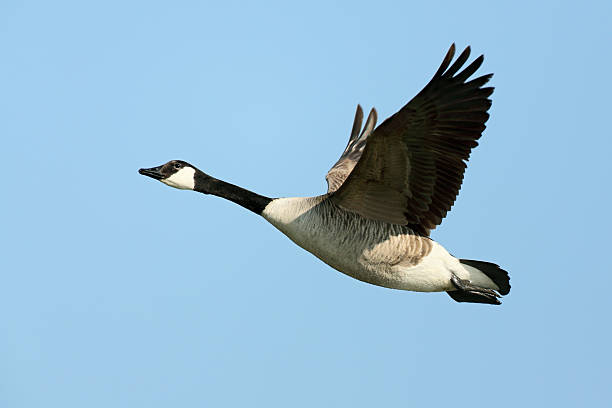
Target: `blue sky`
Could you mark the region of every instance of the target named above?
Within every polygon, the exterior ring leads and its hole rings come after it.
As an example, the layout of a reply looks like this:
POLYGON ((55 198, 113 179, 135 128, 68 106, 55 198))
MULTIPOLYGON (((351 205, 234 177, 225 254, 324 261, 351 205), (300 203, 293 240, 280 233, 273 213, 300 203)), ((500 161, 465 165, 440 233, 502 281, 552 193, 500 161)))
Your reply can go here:
POLYGON ((609 406, 611 399, 610 263, 605 258, 610 251, 610 79, 610 2, 538 2, 303 2, 299 5, 282 2, 46 2, 4 0, 0 5, 0 124, 3 190, 0 206, 0 407, 333 406, 497 406, 609 406), (481 73, 495 72, 492 115, 480 145, 473 153, 458 202, 433 237, 459 257, 496 261, 511 273, 513 290, 500 307, 454 303, 446 294, 418 294, 379 288, 347 278, 300 249, 262 219, 222 199, 173 190, 137 174, 137 169, 176 159, 187 160, 208 173, 269 196, 308 196, 325 192, 324 176, 346 144, 356 104, 377 108, 381 119, 395 112, 429 81, 452 41, 460 48, 470 44, 474 55, 486 54, 481 73))

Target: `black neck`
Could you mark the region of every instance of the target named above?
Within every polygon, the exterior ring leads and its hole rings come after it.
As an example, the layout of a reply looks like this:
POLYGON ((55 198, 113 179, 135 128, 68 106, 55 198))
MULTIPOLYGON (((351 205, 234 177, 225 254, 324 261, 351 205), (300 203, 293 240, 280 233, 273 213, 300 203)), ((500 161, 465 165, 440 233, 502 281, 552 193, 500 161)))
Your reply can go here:
POLYGON ((195 185, 194 190, 202 193, 215 195, 229 200, 260 215, 266 206, 272 199, 255 193, 237 186, 212 177, 196 169, 195 178, 195 185))

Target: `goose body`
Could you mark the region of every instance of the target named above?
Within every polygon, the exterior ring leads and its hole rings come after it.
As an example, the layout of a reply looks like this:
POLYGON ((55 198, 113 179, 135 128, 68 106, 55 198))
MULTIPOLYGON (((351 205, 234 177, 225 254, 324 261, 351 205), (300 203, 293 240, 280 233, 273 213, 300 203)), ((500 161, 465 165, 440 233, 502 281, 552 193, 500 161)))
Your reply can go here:
POLYGON ((460 71, 469 56, 469 47, 450 65, 454 55, 454 44, 430 83, 400 111, 376 127, 377 113, 373 108, 362 130, 363 110, 358 106, 348 144, 339 160, 327 174, 328 190, 326 194, 312 197, 268 198, 210 176, 186 162, 175 160, 154 168, 138 170, 142 174, 157 179, 170 186, 223 197, 259 214, 297 244, 337 270, 356 279, 383 287, 422 292, 446 292, 457 302, 500 304, 499 296, 507 294, 510 289, 508 274, 493 263, 455 258, 441 245, 429 238, 429 231, 439 225, 452 206, 459 191, 469 155, 485 127, 492 89, 482 86, 491 78, 490 74, 467 81, 484 60, 482 56, 460 71))
POLYGON ((354 213, 342 209, 329 200, 327 195, 302 198, 283 198, 272 200, 262 212, 262 216, 299 246, 308 251, 333 268, 354 278, 372 284, 389 288, 423 292, 449 291, 454 289, 450 279, 453 271, 458 277, 492 289, 499 289, 485 274, 479 272, 472 274, 464 267, 439 244, 427 237, 420 236, 405 225, 398 225, 364 218, 354 213))

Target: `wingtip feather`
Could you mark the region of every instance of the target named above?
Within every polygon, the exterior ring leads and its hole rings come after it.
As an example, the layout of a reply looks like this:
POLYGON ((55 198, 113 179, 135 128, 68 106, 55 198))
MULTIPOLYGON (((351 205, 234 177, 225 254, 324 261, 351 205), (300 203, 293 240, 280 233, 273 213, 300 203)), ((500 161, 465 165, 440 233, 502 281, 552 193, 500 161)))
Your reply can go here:
POLYGON ((351 131, 351 134, 347 146, 350 144, 351 140, 352 140, 358 136, 361 129, 362 124, 363 120, 363 110, 359 103, 357 107, 353 124, 351 131))
POLYGON ((434 76, 434 78, 437 77, 441 76, 446 70, 450 64, 454 56, 455 52, 455 43, 452 43, 438 70, 437 71, 434 76))
POLYGON ((444 77, 451 77, 463 66, 470 56, 471 50, 470 46, 467 46, 464 50, 455 61, 448 70, 446 70, 443 74, 444 77))

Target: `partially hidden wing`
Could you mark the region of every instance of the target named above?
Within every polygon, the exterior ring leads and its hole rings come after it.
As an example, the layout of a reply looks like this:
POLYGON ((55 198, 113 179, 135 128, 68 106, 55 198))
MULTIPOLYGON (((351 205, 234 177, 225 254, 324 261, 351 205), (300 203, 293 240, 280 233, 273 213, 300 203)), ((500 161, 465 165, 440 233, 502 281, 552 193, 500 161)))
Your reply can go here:
POLYGON ((327 173, 326 178, 328 185, 328 193, 336 191, 342 184, 353 169, 359 160, 366 144, 366 140, 376 125, 377 115, 375 108, 371 110, 364 127, 361 132, 361 128, 363 117, 363 110, 358 104, 350 137, 346 147, 340 158, 327 173))
POLYGON ((386 120, 371 134, 356 166, 344 182, 330 198, 344 209, 358 213, 364 217, 402 225, 411 225, 426 234, 440 223, 454 203, 462 182, 468 158, 485 128, 485 123, 489 117, 487 112, 491 105, 492 87, 483 87, 493 75, 486 75, 467 81, 482 64, 484 57, 480 56, 461 71, 470 54, 470 47, 466 48, 451 66, 455 48, 453 43, 433 79, 407 105, 386 120))

